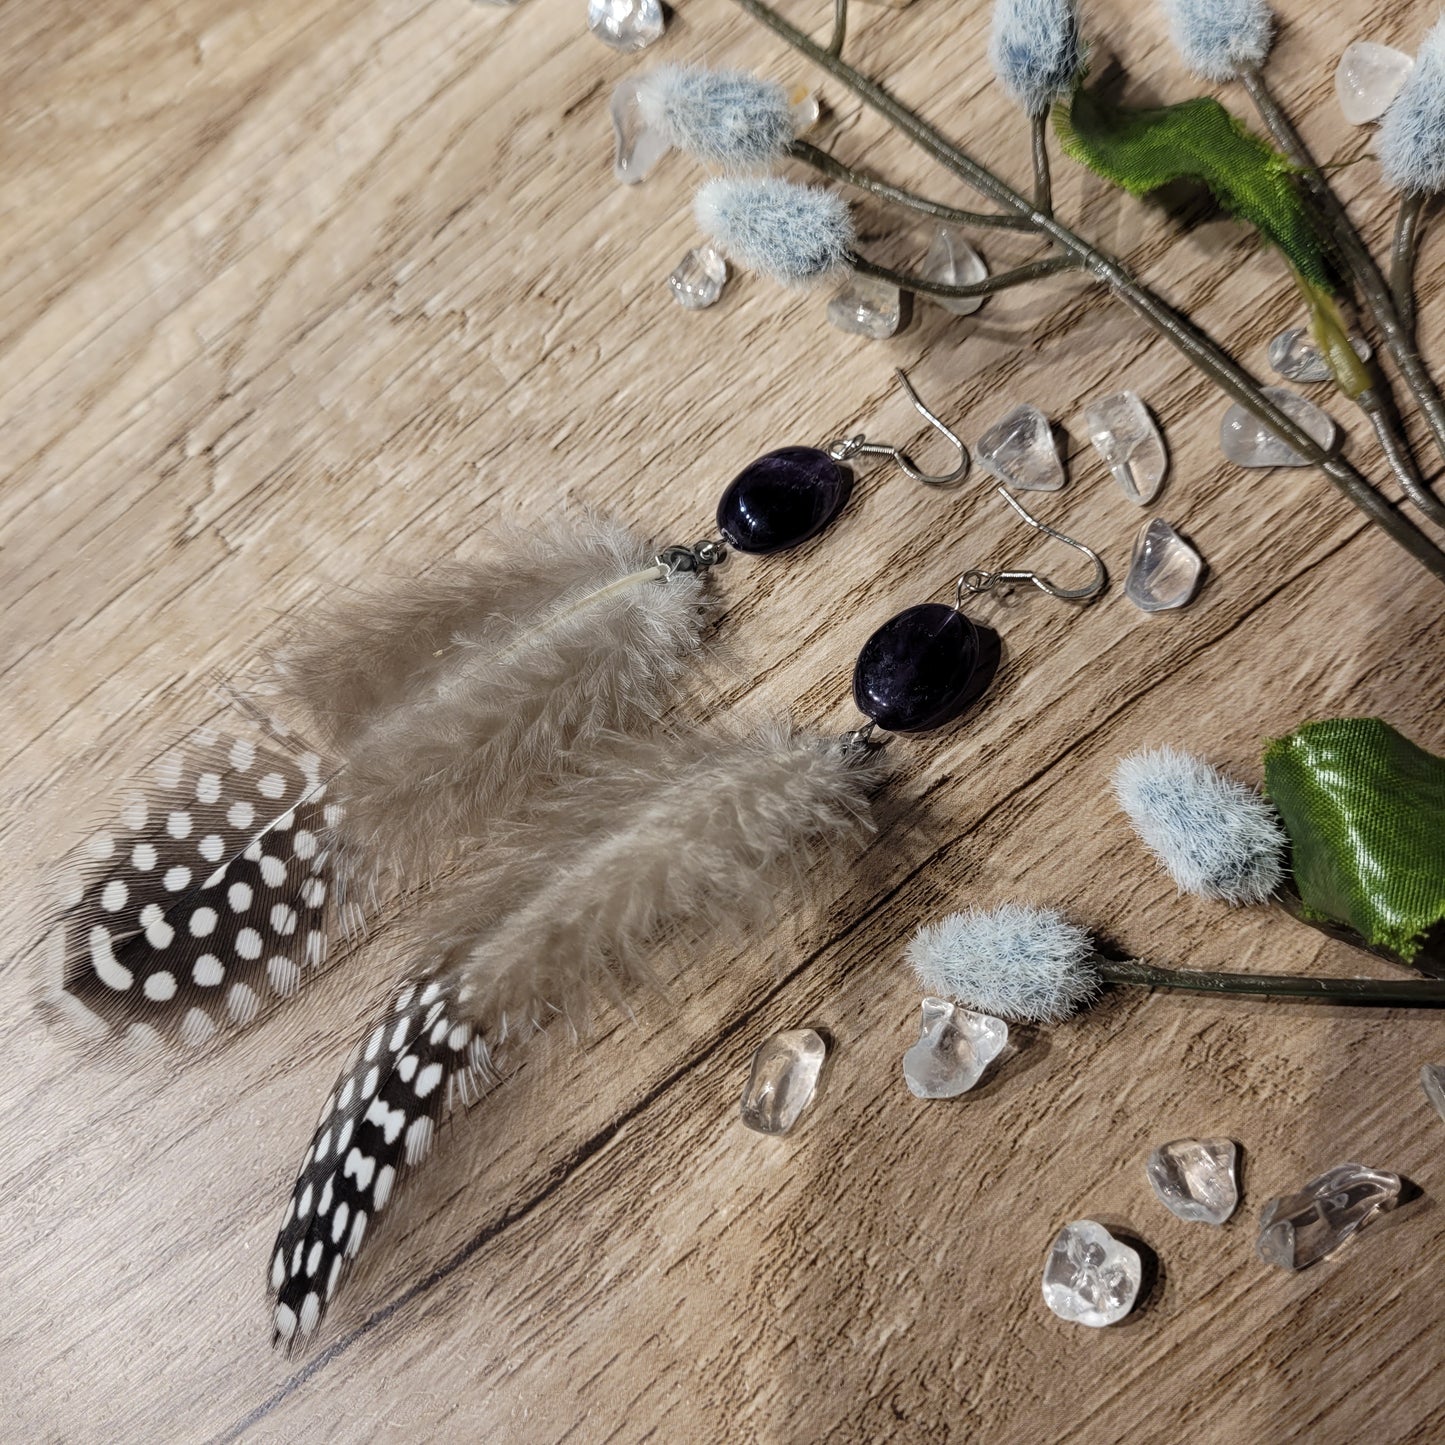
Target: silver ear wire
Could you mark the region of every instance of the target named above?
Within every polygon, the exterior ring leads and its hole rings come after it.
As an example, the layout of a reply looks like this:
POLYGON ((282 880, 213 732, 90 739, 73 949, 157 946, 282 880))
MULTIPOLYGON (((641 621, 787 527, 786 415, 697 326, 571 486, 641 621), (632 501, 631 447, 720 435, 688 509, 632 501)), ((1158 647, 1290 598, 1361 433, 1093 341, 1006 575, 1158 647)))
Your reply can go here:
POLYGON ((969 470, 970 458, 965 444, 947 425, 922 402, 902 369, 896 369, 896 375, 915 410, 959 451, 959 464, 947 474, 933 475, 921 471, 900 447, 888 444, 870 443, 862 433, 845 440, 835 442, 828 447, 828 454, 834 461, 843 462, 860 455, 891 458, 910 479, 930 487, 949 487, 962 480, 969 470))
POLYGON ((1107 572, 1101 558, 1088 546, 1037 520, 1001 485, 995 489, 1004 499, 1031 527, 1084 554, 1093 562, 1094 576, 1088 584, 1075 588, 1062 588, 1035 572, 1027 570, 1003 570, 991 573, 977 569, 967 571, 959 578, 956 589, 957 605, 962 606, 965 596, 982 594, 1005 582, 1028 582, 1058 600, 1087 601, 1097 596, 1107 584, 1107 572))

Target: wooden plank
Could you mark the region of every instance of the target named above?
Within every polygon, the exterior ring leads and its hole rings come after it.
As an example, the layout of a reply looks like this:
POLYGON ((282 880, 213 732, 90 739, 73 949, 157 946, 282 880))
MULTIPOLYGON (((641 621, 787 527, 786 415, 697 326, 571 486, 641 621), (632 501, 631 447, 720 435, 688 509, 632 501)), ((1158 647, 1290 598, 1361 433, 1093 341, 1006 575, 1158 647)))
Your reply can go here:
MULTIPOLYGON (((822 324, 822 303, 739 275, 715 312, 684 314, 660 282, 694 237, 687 201, 698 175, 678 156, 636 190, 611 183, 607 105, 613 83, 656 58, 748 63, 790 82, 807 72, 723 3, 688 8, 649 56, 619 58, 586 35, 575 7, 185 0, 172 5, 0 6, 6 141, 0 173, 0 390, 5 441, 0 574, 6 924, 18 947, 33 935, 39 870, 105 810, 126 770, 213 709, 208 674, 244 675, 285 610, 309 597, 474 549, 495 522, 594 505, 670 538, 701 536, 720 486, 758 451, 851 433, 918 438, 890 368, 905 364, 925 397, 972 439, 1014 400, 1031 399, 1069 426, 1073 483, 1039 510, 1107 555, 1116 586, 1086 612, 1031 597, 983 604, 1008 641, 1009 666, 990 705, 960 729, 893 745, 879 837, 845 888, 798 901, 769 938, 658 950, 669 994, 602 1023, 583 1049, 547 1036, 516 1049, 506 1084, 450 1130, 308 1356, 270 1356, 261 1281, 280 1210, 317 1106, 389 964, 386 932, 240 1041, 178 1067, 95 1064, 42 1030, 27 958, 0 973, 3 1051, 0 1396, 15 1439, 945 1440, 1436 1439, 1442 1427, 1434 1119, 1414 1076, 1438 1051, 1433 1017, 1120 995, 1066 1028, 1033 1032, 983 1091, 956 1106, 915 1102, 898 1077, 917 1002, 899 955, 914 924, 963 902, 1046 901, 1149 956, 1202 967, 1359 971, 1359 959, 1267 908, 1233 913, 1176 895, 1142 856, 1107 794, 1113 759, 1143 742, 1182 743, 1256 779, 1259 741, 1310 715, 1374 712, 1442 750, 1439 591, 1306 470, 1242 475, 1217 455, 1218 394, 1093 288, 1072 279, 996 300, 966 321, 930 311, 888 344, 841 337, 822 324), (1120 499, 1082 438, 1081 404, 1118 384, 1139 389, 1166 423, 1175 471, 1160 507, 1208 556, 1212 577, 1194 608, 1153 619, 1131 609, 1118 588, 1139 514, 1120 499), (1345 1157, 1406 1172, 1426 1197, 1338 1262, 1291 1280, 1253 1257, 1259 1204, 1345 1157), (1094 1335, 1055 1322, 1037 1298, 1044 1249, 1060 1224, 1084 1212, 1137 1233, 1160 1256, 1161 1286, 1129 1325, 1094 1335), (837 1039, 825 1098, 790 1140, 753 1137, 734 1118, 749 1053, 769 1031, 810 1021, 837 1039), (1246 1209, 1222 1232, 1178 1223, 1150 1199, 1141 1162, 1153 1143, 1192 1132, 1228 1133, 1245 1145, 1246 1209)), ((1070 560, 1024 533, 976 475, 960 495, 930 494, 869 469, 843 525, 795 558, 729 563, 702 710, 787 708, 819 730, 847 727, 850 658, 873 625, 973 565, 1070 560)), ((1279 268, 1225 219, 1176 220, 1059 165, 1060 206, 1260 367, 1264 342, 1297 313, 1279 268)), ((1028 147, 982 64, 987 10, 859 10, 850 55, 1018 176, 1028 147)), ((1423 21, 1403 3, 1376 14, 1332 2, 1286 12, 1278 84, 1324 156, 1365 154, 1328 95, 1334 54, 1355 32, 1412 47, 1423 21)), ((1116 50, 1136 98, 1189 94, 1156 15, 1110 2, 1089 13, 1101 63, 1116 50)), ((828 86, 837 151, 956 194, 828 86)), ((1424 278, 1426 341, 1438 350, 1440 257, 1432 246, 1424 278)), ((1338 173, 1352 196, 1375 186, 1369 162, 1338 173)), ((1027 248, 985 241, 995 267, 1027 248)))

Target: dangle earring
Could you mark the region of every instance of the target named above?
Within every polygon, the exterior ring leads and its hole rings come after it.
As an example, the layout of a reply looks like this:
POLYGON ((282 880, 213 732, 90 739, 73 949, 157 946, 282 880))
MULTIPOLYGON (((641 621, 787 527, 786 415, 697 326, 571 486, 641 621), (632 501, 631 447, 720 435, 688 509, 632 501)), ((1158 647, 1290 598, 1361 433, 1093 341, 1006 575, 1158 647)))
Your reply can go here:
POLYGON ((1001 640, 994 629, 967 616, 963 610, 966 599, 981 596, 1007 583, 1028 583, 1058 600, 1086 603, 1100 595, 1108 581, 1103 561, 1090 547, 1035 519, 1002 485, 997 492, 1029 526, 1086 556, 1093 563, 1093 577, 1078 587, 1061 587, 1033 570, 1006 568, 992 572, 968 569, 956 580, 954 605, 930 602, 910 606, 884 623, 866 640, 857 658, 853 684, 854 702, 869 720, 858 736, 865 739, 876 726, 893 733, 928 732, 956 718, 986 693, 1002 660, 1001 640))

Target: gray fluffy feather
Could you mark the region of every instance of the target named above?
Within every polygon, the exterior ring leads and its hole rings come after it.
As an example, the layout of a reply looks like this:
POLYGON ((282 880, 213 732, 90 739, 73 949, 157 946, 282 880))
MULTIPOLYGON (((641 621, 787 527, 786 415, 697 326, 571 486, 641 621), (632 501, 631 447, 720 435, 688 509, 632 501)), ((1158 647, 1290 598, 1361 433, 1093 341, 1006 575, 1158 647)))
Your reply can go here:
POLYGON ((1274 15, 1266 0, 1162 0, 1174 43, 1186 66, 1202 78, 1219 82, 1230 80, 1244 68, 1260 66, 1273 46, 1274 15))
POLYGON ((1168 747, 1137 752, 1119 760, 1114 777, 1115 794, 1135 829, 1182 891, 1235 904, 1261 902, 1271 896, 1282 881, 1287 838, 1276 810, 1252 788, 1226 776, 1198 757, 1168 747))
POLYGON ((919 928, 907 948, 907 959, 927 993, 958 999, 972 1009, 1000 1017, 1043 1023, 1059 1023, 1090 1002, 1099 991, 1099 979, 1092 962, 1096 952, 1089 935, 1056 912, 1012 903, 990 910, 971 909, 919 928))
POLYGON ((347 863, 364 885, 387 875, 419 882, 442 866, 461 840, 485 835, 491 821, 566 765, 567 753, 602 732, 655 718, 698 640, 702 619, 701 583, 696 575, 641 581, 654 552, 636 534, 606 521, 585 516, 531 531, 502 534, 496 555, 486 561, 451 563, 384 593, 338 597, 318 614, 300 619, 274 667, 278 699, 329 754, 337 773, 332 795, 345 806, 347 863))
POLYGON ((637 81, 637 101, 642 120, 671 144, 712 165, 743 169, 760 169, 780 157, 795 136, 791 110, 784 87, 742 71, 716 71, 694 66, 663 65, 637 81))
POLYGON ((847 204, 831 191, 770 177, 716 178, 699 189, 693 206, 698 224, 732 260, 783 285, 798 286, 821 280, 846 263, 854 245, 854 230, 847 204))
MULTIPOLYGON (((491 1083, 489 1056, 510 1035, 527 1033, 560 1016, 582 1028, 596 1000, 653 977, 647 949, 670 927, 690 938, 756 921, 772 912, 786 883, 808 863, 841 854, 866 826, 874 769, 868 758, 767 725, 728 735, 698 731, 646 739, 614 735, 600 741, 571 774, 468 854, 456 875, 442 886, 403 950, 408 976, 396 996, 430 1002, 425 1028, 409 1027, 394 1003, 371 1022, 346 1066, 303 1163, 273 1259, 277 1337, 291 1346, 314 1331, 359 1242, 340 1258, 314 1200, 342 1165, 319 1141, 331 1138, 336 1100, 353 1100, 362 1178, 370 1183, 373 1165, 386 1170, 387 1188, 404 1163, 419 1164, 425 1148, 407 1148, 416 1117, 426 1143, 453 1093, 468 1099, 491 1083), (377 1121, 398 1120, 386 1140, 359 1113, 374 1098, 377 1121), (420 1100, 406 1084, 413 1078, 428 1091, 420 1100), (312 1248, 321 1262, 315 1271, 305 1264, 312 1248), (433 1073, 418 1070, 419 1050, 433 1073)), ((368 1195, 365 1212, 375 1215, 385 1204, 368 1195)))
POLYGON ((1380 129, 1379 154, 1385 176, 1391 185, 1405 192, 1435 193, 1445 189, 1445 19, 1439 20, 1428 33, 1417 54, 1415 67, 1385 116, 1380 129))

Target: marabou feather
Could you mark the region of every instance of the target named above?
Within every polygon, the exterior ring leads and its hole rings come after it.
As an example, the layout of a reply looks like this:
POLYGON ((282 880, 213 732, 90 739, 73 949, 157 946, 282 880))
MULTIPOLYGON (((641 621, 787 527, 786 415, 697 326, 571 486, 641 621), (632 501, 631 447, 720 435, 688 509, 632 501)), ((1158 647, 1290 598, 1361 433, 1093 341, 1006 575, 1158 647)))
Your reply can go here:
POLYGON ((82 1023, 88 1032, 202 1044, 221 1029, 250 1022, 270 1000, 291 994, 325 957, 336 908, 336 866, 324 840, 340 826, 340 808, 328 799, 320 759, 273 738, 263 741, 203 732, 161 759, 153 783, 126 803, 114 825, 97 835, 74 862, 75 886, 47 926, 60 954, 59 991, 50 997, 65 1022, 82 1023))
POLYGON ((756 922, 771 912, 788 880, 811 861, 839 855, 867 824, 868 796, 877 774, 867 757, 769 725, 727 735, 698 731, 647 739, 611 736, 551 791, 469 854, 457 877, 442 886, 406 950, 406 980, 343 1071, 300 1170, 271 1262, 275 1337, 291 1345, 314 1331, 360 1243, 355 1219, 370 1219, 389 1201, 403 1168, 423 1157, 449 1097, 484 1086, 488 1049, 561 1016, 580 1029, 599 995, 614 997, 652 977, 649 949, 666 928, 694 934, 756 922))
POLYGON ((297 621, 274 669, 277 703, 339 760, 333 791, 346 810, 345 850, 359 879, 402 878, 413 884, 433 875, 464 839, 484 835, 491 821, 565 768, 568 753, 604 730, 632 727, 655 717, 697 643, 702 621, 701 583, 696 573, 659 581, 650 565, 655 549, 621 525, 584 516, 499 537, 496 554, 484 561, 454 563, 375 595, 348 595, 297 621))

